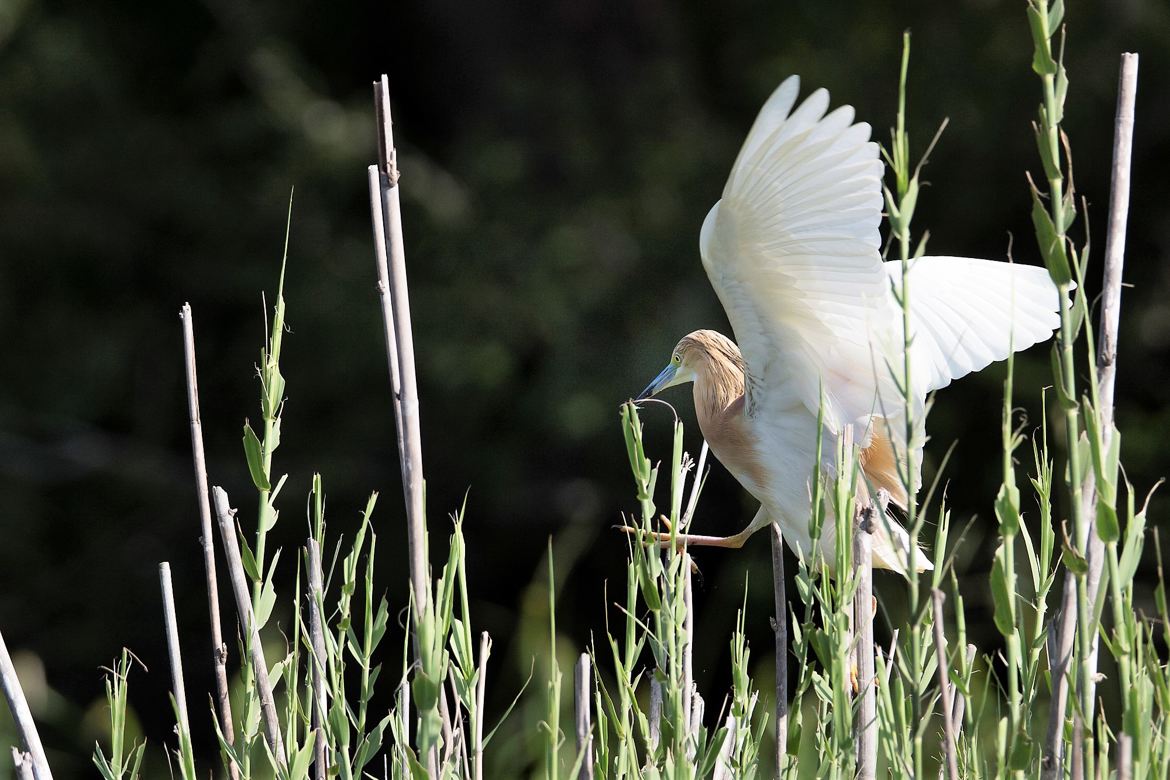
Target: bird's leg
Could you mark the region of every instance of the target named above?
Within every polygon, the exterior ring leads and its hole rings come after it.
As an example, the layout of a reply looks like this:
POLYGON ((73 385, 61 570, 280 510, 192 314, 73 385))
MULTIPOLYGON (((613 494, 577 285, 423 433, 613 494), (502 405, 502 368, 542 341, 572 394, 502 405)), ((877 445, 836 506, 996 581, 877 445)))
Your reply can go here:
MULTIPOLYGON (((672 538, 679 549, 685 546, 700 546, 719 547, 727 549, 740 549, 752 535, 769 523, 769 517, 762 506, 746 529, 735 535, 723 537, 692 534, 677 534, 672 538)), ((667 532, 646 532, 628 525, 617 527, 627 534, 653 538, 661 548, 668 548, 672 540, 671 534, 667 532)), ((670 530, 670 522, 664 517, 660 517, 660 521, 670 530)))
MULTIPOLYGON (((756 531, 750 527, 738 534, 726 537, 690 534, 678 534, 673 537, 673 541, 679 548, 686 546, 707 546, 734 549, 742 548, 747 539, 756 531)), ((665 532, 643 532, 639 529, 621 525, 618 529, 630 534, 641 534, 655 540, 661 548, 668 548, 672 541, 671 533, 665 532)))

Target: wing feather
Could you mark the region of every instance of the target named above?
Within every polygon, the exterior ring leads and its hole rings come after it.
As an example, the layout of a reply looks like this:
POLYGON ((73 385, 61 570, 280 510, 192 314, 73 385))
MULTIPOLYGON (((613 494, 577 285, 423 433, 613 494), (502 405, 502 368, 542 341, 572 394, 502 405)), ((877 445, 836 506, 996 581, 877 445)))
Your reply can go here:
MULTIPOLYGON (((746 365, 745 409, 762 450, 778 463, 792 465, 811 455, 816 441, 808 416, 821 410, 831 438, 851 423, 859 435, 894 451, 867 454, 889 481, 895 478, 894 464, 906 447, 901 382, 903 333, 896 292, 901 282, 901 264, 881 262, 882 163, 868 124, 854 122, 854 110, 846 105, 828 113, 829 94, 819 89, 798 105, 799 81, 793 76, 782 83, 765 103, 737 157, 722 194, 705 219, 700 236, 702 263, 731 323, 746 365)), ((916 425, 923 426, 926 393, 1047 337, 1058 324, 1056 292, 1043 269, 959 258, 920 258, 910 267, 913 386, 916 425)), ((778 492, 771 508, 799 530, 808 498, 778 492)), ((926 438, 920 426, 912 436, 918 449, 926 438)))
POLYGON ((786 79, 764 106, 736 161, 719 203, 708 214, 701 236, 701 251, 705 268, 731 322, 747 366, 747 410, 765 426, 770 415, 799 404, 816 414, 824 391, 827 424, 834 433, 848 422, 864 426, 877 407, 902 408, 887 367, 884 350, 893 342, 889 282, 879 255, 883 167, 866 123, 853 124, 854 110, 846 105, 827 114, 829 94, 819 89, 797 106, 798 79, 786 79))
MULTIPOLYGON (((915 390, 922 395, 945 386, 954 380, 1049 338, 1060 323, 1058 293, 1045 268, 959 257, 922 257, 911 262, 910 286, 913 374, 915 390)), ((889 262, 884 265, 895 290, 901 288, 902 272, 900 262, 889 262)))

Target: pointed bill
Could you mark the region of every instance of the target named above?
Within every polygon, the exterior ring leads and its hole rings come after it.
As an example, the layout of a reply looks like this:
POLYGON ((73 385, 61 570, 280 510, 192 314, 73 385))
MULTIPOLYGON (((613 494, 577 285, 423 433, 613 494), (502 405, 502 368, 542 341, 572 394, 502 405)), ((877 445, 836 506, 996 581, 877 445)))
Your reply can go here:
POLYGON ((655 395, 662 390, 674 384, 678 373, 678 366, 673 362, 665 367, 650 384, 639 394, 635 400, 645 400, 655 395))

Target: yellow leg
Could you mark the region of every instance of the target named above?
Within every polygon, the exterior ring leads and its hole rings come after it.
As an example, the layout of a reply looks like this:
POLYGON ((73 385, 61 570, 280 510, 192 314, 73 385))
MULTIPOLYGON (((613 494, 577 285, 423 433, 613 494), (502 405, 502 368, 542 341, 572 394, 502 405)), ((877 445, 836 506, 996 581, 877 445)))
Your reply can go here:
MULTIPOLYGON (((719 547, 727 549, 740 549, 753 534, 767 525, 769 521, 765 511, 762 506, 747 528, 737 534, 725 537, 691 534, 677 534, 674 538, 675 542, 680 548, 684 546, 702 546, 719 547)), ((643 534, 642 530, 622 524, 618 529, 628 534, 635 535, 642 535, 655 538, 661 548, 668 548, 671 542, 671 537, 669 533, 661 532, 650 532, 643 534)), ((669 531, 670 527, 669 519, 660 515, 659 520, 669 531)))
MULTIPOLYGON (((737 549, 742 548, 747 539, 754 533, 754 529, 748 528, 736 535, 724 537, 690 534, 677 534, 674 538, 674 542, 678 547, 691 546, 701 546, 720 547, 730 549, 737 549)), ((643 532, 639 529, 628 526, 619 526, 619 530, 632 535, 640 535, 655 539, 660 547, 665 548, 671 545, 671 534, 664 532, 643 532)))

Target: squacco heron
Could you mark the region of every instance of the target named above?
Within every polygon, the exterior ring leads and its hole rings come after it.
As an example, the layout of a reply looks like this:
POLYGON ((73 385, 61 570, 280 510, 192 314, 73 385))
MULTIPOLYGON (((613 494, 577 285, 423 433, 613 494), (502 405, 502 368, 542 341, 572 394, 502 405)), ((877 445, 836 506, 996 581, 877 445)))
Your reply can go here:
MULTIPOLYGON (((775 520, 791 548, 807 557, 813 552, 809 529, 812 466, 819 458, 822 478, 834 477, 838 439, 848 428, 860 450, 863 492, 885 488, 894 505, 905 508, 909 497, 899 470, 906 451, 905 399, 899 389, 904 371, 903 313, 898 297, 903 275, 901 261, 883 262, 880 253, 883 165, 867 123, 853 123, 854 109, 845 105, 827 114, 829 94, 820 88, 796 107, 799 81, 794 75, 782 83, 764 105, 737 157, 722 195, 702 224, 699 248, 703 266, 732 326, 738 344, 713 330, 697 330, 680 339, 667 365, 638 398, 645 399, 675 385, 691 382, 699 427, 715 456, 762 505, 745 530, 729 537, 682 535, 684 543, 739 548, 754 533, 775 520), (822 421, 822 450, 816 452, 818 411, 822 421)), ((921 426, 927 393, 1050 337, 1059 324, 1057 290, 1044 268, 956 257, 920 257, 911 261, 908 274, 912 416, 921 426)), ((910 538, 894 517, 874 525, 873 566, 907 574, 910 538)), ((830 518, 820 539, 826 560, 833 560, 834 527, 830 518)), ((913 464, 920 464, 925 431, 915 427, 913 464)), ((924 552, 915 556, 918 571, 934 568, 924 552)), ((920 468, 911 477, 912 491, 919 489, 920 468)))

